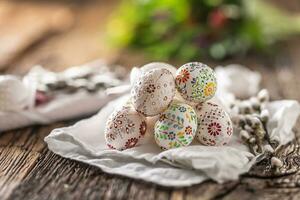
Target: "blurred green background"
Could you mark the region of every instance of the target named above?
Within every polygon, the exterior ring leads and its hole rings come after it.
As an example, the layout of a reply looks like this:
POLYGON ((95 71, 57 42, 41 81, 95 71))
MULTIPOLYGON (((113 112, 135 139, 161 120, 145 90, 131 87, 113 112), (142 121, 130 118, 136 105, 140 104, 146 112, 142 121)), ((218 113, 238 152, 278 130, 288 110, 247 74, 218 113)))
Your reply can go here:
POLYGON ((274 60, 280 59, 281 66, 287 54, 298 54, 300 50, 300 16, 300 0, 164 0, 54 0, 50 1, 42 0, 2 0, 0 4, 0 72, 24 74, 34 65, 39 64, 58 71, 73 65, 78 65, 95 59, 102 58, 108 62, 124 65, 129 69, 133 66, 139 66, 152 61, 163 61, 179 66, 188 61, 198 61, 205 62, 214 66, 218 64, 239 63, 252 67, 262 64, 269 66, 274 65, 274 60))
POLYGON ((284 10, 274 6, 271 2, 267 2, 263 0, 179 0, 175 1, 169 0, 124 0, 114 14, 108 25, 108 36, 110 43, 119 48, 128 48, 144 51, 150 58, 162 60, 177 58, 182 61, 206 57, 217 60, 225 59, 230 57, 243 56, 252 51, 258 53, 268 54, 272 53, 271 47, 278 41, 286 39, 290 36, 300 34, 300 15, 291 14, 284 10))

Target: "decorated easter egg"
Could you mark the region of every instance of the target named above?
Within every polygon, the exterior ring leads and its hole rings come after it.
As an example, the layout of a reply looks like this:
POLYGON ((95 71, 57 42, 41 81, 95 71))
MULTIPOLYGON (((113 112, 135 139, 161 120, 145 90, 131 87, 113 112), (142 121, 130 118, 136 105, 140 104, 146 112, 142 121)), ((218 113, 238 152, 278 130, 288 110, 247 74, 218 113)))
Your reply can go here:
POLYGON ((155 123, 154 130, 154 134, 156 143, 164 150, 174 148, 181 147, 189 145, 192 141, 196 133, 197 127, 197 118, 196 113, 192 107, 186 104, 182 103, 172 103, 167 110, 163 112, 160 116, 159 120, 155 123))
POLYGON ((176 71, 177 69, 173 66, 167 63, 161 62, 153 62, 149 63, 141 67, 141 70, 144 72, 151 71, 149 70, 156 69, 161 69, 163 68, 169 70, 174 76, 176 75, 176 71))
POLYGON ((167 63, 161 62, 153 62, 146 64, 139 68, 134 68, 131 70, 130 77, 130 81, 131 83, 135 83, 140 77, 143 74, 151 70, 156 69, 166 69, 170 71, 175 78, 176 74, 176 70, 178 70, 173 66, 167 63))
POLYGON ((197 114, 198 124, 196 137, 202 144, 212 146, 217 146, 226 145, 229 141, 233 133, 233 129, 231 120, 229 116, 220 105, 217 104, 210 101, 198 104, 194 107, 197 114))
POLYGON ((172 101, 175 95, 175 85, 174 78, 172 74, 169 70, 162 68, 163 69, 157 68, 158 69, 153 69, 141 75, 140 77, 133 85, 131 92, 132 106, 139 112, 146 116, 154 116, 159 114, 165 110, 169 105, 172 101))
POLYGON ((216 77, 214 72, 211 68, 206 65, 199 62, 193 62, 182 65, 177 71, 175 81, 177 90, 185 100, 195 103, 200 103, 210 99, 214 96, 217 88, 217 84, 216 77))
POLYGON ((106 142, 108 147, 112 149, 122 150, 134 147, 138 145, 143 139, 146 133, 146 120, 144 116, 137 112, 132 108, 128 106, 125 106, 119 109, 112 113, 108 120, 106 124, 105 131, 105 136, 106 142))

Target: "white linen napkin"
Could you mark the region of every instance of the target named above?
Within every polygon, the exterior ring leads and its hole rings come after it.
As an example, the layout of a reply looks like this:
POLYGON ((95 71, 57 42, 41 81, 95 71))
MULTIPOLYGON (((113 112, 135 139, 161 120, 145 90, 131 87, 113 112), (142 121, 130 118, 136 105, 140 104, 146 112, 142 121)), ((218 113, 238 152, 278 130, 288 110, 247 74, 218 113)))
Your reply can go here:
MULTIPOLYGON (((0 76, 0 133, 4 131, 10 130, 35 124, 49 124, 58 121, 84 116, 95 113, 109 101, 120 95, 122 93, 114 94, 108 94, 104 89, 95 93, 89 93, 86 91, 82 90, 73 94, 58 94, 52 101, 36 107, 33 106, 35 98, 34 98, 37 79, 46 79, 49 73, 53 73, 39 66, 33 68, 28 74, 24 76, 22 80, 15 77, 6 75, 0 76), (5 79, 6 82, 1 81, 5 79), (15 84, 11 84, 12 81, 15 84)), ((115 74, 109 71, 104 70, 108 65, 101 61, 95 61, 84 65, 73 67, 66 70, 68 73, 64 74, 75 76, 78 70, 95 71, 95 72, 104 71, 103 76, 109 81, 117 81, 115 74)), ((120 84, 124 84, 125 83, 119 80, 120 84)))
MULTIPOLYGON (((116 174, 152 182, 160 185, 177 187, 188 186, 203 182, 204 180, 211 179, 221 183, 230 180, 234 180, 238 179, 239 175, 247 172, 255 161, 255 156, 249 152, 248 148, 240 141, 235 130, 234 136, 228 145, 219 147, 204 146, 194 140, 191 146, 163 151, 158 148, 153 139, 153 131, 152 127, 156 118, 149 119, 150 128, 148 128, 147 137, 143 145, 122 151, 108 149, 105 143, 104 136, 104 129, 107 118, 113 111, 117 107, 127 100, 129 96, 125 95, 110 102, 100 110, 100 112, 92 117, 78 122, 72 126, 53 130, 45 139, 49 149, 59 155, 98 167, 107 173, 116 174)), ((259 88, 260 74, 251 71, 241 66, 232 65, 227 67, 217 67, 216 72, 219 85, 227 86, 218 88, 217 98, 226 106, 237 96, 248 96, 257 92, 259 88), (253 86, 249 89, 249 81, 253 86)), ((271 115, 271 118, 267 126, 272 136, 278 136, 283 144, 291 141, 294 137, 294 133, 291 131, 297 119, 300 112, 300 107, 297 101, 289 100, 269 102, 267 108, 271 115)), ((132 73, 131 78, 139 74, 139 69, 135 68, 132 73)))

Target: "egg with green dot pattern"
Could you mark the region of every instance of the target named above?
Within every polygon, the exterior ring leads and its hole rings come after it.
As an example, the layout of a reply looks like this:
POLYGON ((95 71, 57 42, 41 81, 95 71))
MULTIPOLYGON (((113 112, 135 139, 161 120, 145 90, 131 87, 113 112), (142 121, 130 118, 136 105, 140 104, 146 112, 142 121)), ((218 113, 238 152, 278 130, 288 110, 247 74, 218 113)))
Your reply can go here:
POLYGON ((192 142, 196 133, 197 127, 197 118, 196 113, 192 107, 186 104, 174 102, 170 105, 168 109, 161 114, 158 121, 155 123, 154 130, 154 135, 156 143, 164 150, 169 149, 187 146, 192 142))
POLYGON ((176 85, 176 88, 182 97, 189 102, 200 103, 206 101, 210 99, 214 96, 217 89, 217 83, 215 73, 211 68, 204 64, 199 62, 191 62, 186 64, 185 64, 178 69, 176 75, 175 81, 176 85))

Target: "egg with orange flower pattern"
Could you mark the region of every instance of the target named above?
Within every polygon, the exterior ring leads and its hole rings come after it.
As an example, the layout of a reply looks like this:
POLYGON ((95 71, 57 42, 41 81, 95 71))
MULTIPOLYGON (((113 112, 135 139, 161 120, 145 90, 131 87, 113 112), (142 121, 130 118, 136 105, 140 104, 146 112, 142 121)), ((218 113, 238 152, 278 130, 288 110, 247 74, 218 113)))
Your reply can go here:
POLYGON ((145 116, 154 116, 159 114, 168 108, 173 99, 175 95, 175 83, 174 78, 171 72, 164 68, 157 68, 144 72, 139 79, 135 81, 131 90, 131 97, 133 106, 137 111, 145 116))
POLYGON ((211 68, 204 64, 199 62, 192 62, 182 65, 177 71, 175 79, 176 88, 183 98, 189 102, 200 103, 206 101, 210 99, 214 96, 217 89, 217 84, 216 77, 214 72, 211 68))
POLYGON ((210 101, 205 102, 197 104, 194 108, 197 114, 197 132, 196 137, 202 144, 212 146, 219 146, 228 144, 233 133, 233 129, 231 120, 229 116, 221 106, 217 104, 210 101))
POLYGON ((117 110, 111 114, 107 121, 104 134, 107 146, 112 149, 123 150, 134 147, 140 144, 144 138, 146 131, 147 126, 146 123, 146 118, 141 114, 135 111, 132 107, 128 106, 123 106, 122 108, 117 110))

